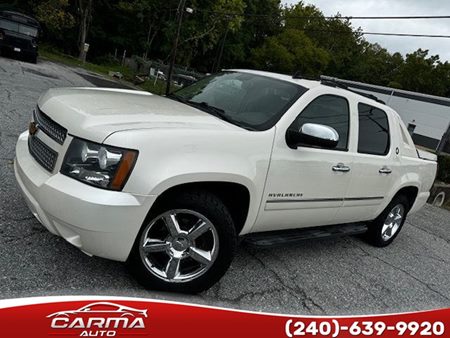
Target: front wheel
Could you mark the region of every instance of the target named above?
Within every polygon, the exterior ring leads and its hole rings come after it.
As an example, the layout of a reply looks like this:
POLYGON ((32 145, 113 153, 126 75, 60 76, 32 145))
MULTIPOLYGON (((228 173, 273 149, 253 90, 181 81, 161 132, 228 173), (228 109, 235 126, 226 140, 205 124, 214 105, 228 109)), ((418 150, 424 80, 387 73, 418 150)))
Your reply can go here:
POLYGON ((226 207, 216 195, 206 192, 186 192, 172 198, 170 202, 153 211, 139 233, 129 259, 131 270, 141 284, 151 289, 189 293, 196 293, 208 289, 221 278, 228 268, 234 255, 237 244, 237 238, 232 219, 226 207))
POLYGON ((409 201, 405 196, 399 195, 394 198, 380 215, 373 221, 369 223, 369 229, 365 236, 368 242, 373 245, 379 247, 383 247, 389 245, 399 233, 405 221, 407 213, 409 210, 409 201))

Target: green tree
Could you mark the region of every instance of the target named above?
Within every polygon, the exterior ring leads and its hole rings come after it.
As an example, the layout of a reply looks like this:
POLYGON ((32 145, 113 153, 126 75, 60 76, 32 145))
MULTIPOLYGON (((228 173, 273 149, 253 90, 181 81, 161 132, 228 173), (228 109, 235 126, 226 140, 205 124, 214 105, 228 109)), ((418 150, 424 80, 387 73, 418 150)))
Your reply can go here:
POLYGON ((330 58, 327 66, 324 72, 337 77, 348 77, 348 71, 353 65, 356 58, 362 53, 363 47, 362 42, 364 41, 359 29, 354 30, 348 19, 343 19, 339 13, 335 17, 329 18, 325 18, 322 12, 318 8, 313 5, 305 5, 302 1, 297 4, 283 9, 283 13, 285 25, 285 29, 295 29, 303 32, 319 47, 327 51, 330 58))
POLYGON ((316 77, 323 73, 330 59, 328 53, 323 49, 317 46, 304 32, 294 29, 285 29, 283 32, 275 36, 267 38, 262 46, 253 50, 252 57, 255 68, 291 74, 298 71, 303 75, 309 77, 316 77))
POLYGON ((448 62, 442 63, 438 55, 428 56, 429 52, 428 50, 417 49, 419 50, 406 55, 405 61, 395 79, 405 89, 425 93, 443 96, 449 95, 450 79, 450 66, 448 62))
MULTIPOLYGON (((240 67, 250 67, 252 64, 250 57, 252 49, 262 46, 266 38, 280 33, 282 29, 281 22, 281 15, 280 0, 244 0, 245 7, 243 19, 240 29, 227 35, 222 64, 229 66, 240 67)), ((215 53, 212 57, 216 57, 215 53)), ((218 47, 214 50, 218 50, 219 46, 218 47)))
POLYGON ((61 38, 64 31, 74 26, 75 20, 72 14, 68 12, 69 6, 69 0, 48 0, 42 2, 38 4, 35 10, 36 14, 36 18, 46 27, 49 33, 59 38, 61 38))

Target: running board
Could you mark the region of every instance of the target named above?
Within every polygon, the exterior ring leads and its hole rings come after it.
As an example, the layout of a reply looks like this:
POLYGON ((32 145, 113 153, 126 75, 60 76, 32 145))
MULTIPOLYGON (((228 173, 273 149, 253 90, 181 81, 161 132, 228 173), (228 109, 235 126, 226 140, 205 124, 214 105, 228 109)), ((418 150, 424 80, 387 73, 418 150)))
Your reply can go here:
POLYGON ((268 247, 281 246, 299 243, 306 240, 330 238, 337 237, 361 234, 365 233, 368 229, 366 224, 358 223, 351 223, 349 224, 345 224, 298 229, 254 233, 244 236, 243 242, 251 246, 260 247, 268 247))

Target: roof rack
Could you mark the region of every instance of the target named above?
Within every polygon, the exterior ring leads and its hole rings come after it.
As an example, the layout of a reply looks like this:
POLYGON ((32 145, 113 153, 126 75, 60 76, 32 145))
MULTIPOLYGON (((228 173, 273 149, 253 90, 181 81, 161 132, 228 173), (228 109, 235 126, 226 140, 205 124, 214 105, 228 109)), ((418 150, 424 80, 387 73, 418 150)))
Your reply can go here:
POLYGON ((300 79, 316 81, 320 81, 320 79, 319 77, 307 76, 303 76, 300 71, 296 71, 292 76, 293 79, 300 79))
POLYGON ((321 84, 324 85, 337 88, 341 88, 349 91, 354 93, 371 99, 379 103, 386 104, 386 103, 377 97, 375 95, 362 92, 357 90, 351 89, 345 84, 341 81, 339 79, 327 76, 326 76, 321 75, 320 78, 321 84))

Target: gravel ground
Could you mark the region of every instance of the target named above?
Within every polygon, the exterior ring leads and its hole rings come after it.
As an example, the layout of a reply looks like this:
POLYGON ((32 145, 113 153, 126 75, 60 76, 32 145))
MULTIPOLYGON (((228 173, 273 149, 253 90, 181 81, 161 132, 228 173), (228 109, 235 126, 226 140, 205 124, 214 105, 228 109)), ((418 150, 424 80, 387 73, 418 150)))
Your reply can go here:
POLYGON ((34 65, 0 57, 0 298, 8 298, 49 295, 108 295, 145 297, 261 311, 303 314, 357 314, 384 313, 450 307, 450 212, 428 206, 418 213, 409 217, 402 232, 393 245, 383 249, 371 247, 355 237, 312 241, 293 247, 260 250, 241 246, 231 268, 222 280, 210 290, 197 296, 190 296, 146 291, 131 278, 123 264, 85 255, 61 239, 52 235, 37 222, 28 210, 16 184, 13 171, 14 146, 19 133, 26 129, 30 114, 40 94, 50 87, 71 86, 93 86, 86 79, 98 83, 83 71, 44 61, 34 65))

